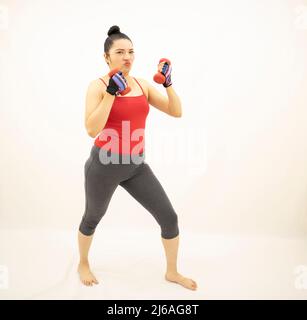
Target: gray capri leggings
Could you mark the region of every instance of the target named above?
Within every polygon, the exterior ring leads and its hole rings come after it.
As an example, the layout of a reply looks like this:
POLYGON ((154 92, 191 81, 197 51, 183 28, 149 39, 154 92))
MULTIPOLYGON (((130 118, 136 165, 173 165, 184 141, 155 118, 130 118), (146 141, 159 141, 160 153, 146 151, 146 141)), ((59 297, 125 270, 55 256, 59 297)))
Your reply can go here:
POLYGON ((89 157, 85 163, 84 167, 85 181, 85 193, 86 199, 85 210, 78 230, 83 234, 88 236, 93 234, 97 225, 106 212, 112 196, 118 185, 125 189, 146 209, 151 213, 161 228, 161 236, 166 239, 170 239, 175 237, 179 234, 178 221, 178 217, 169 199, 162 186, 148 164, 144 160, 144 154, 141 162, 135 163, 131 160, 129 164, 123 163, 123 155, 119 155, 119 163, 106 163, 102 160, 104 155, 110 155, 109 151, 101 149, 93 144, 89 157))

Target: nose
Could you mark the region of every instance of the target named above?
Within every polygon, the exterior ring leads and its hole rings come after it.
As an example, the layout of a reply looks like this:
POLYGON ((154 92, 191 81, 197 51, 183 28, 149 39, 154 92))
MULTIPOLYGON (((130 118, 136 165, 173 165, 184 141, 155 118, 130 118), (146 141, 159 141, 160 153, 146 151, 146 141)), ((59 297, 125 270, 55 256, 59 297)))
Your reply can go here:
POLYGON ((130 61, 130 56, 131 54, 126 52, 124 55, 124 59, 130 61))

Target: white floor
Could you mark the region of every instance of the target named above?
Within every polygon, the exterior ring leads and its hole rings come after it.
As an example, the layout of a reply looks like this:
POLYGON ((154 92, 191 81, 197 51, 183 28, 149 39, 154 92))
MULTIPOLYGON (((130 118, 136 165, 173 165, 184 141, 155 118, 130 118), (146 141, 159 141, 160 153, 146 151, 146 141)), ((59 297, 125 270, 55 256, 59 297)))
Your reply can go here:
POLYGON ((307 238, 259 237, 227 235, 194 234, 181 231, 180 246, 178 261, 179 271, 183 274, 194 279, 198 284, 198 291, 192 291, 164 280, 165 261, 163 247, 158 233, 150 231, 142 233, 133 230, 125 231, 109 229, 97 230, 91 250, 91 259, 93 270, 100 282, 98 286, 86 287, 80 283, 76 270, 78 259, 78 251, 75 231, 42 229, 36 230, 0 229, 0 299, 151 299, 307 299, 307 238))

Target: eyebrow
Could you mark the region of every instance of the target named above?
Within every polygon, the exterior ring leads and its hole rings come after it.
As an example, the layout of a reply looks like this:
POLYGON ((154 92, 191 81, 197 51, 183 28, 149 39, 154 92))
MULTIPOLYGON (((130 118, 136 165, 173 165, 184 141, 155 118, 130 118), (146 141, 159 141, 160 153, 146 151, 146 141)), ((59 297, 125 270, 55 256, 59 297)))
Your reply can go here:
MULTIPOLYGON (((115 51, 118 50, 126 50, 124 49, 115 49, 115 51)), ((135 50, 133 49, 128 49, 131 50, 135 50)))

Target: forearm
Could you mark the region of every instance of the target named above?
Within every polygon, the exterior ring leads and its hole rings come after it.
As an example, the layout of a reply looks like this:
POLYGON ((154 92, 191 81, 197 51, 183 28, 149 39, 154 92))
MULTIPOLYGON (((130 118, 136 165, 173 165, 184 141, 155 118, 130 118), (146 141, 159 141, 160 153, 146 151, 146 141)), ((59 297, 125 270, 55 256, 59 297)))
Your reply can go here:
POLYGON ((171 115, 175 117, 180 117, 182 116, 182 112, 181 103, 180 99, 173 88, 173 85, 170 85, 170 86, 166 88, 167 96, 168 94, 169 103, 168 107, 171 115))
POLYGON ((86 128, 90 136, 94 138, 104 127, 106 123, 109 116, 109 114, 111 110, 115 96, 110 94, 106 92, 103 99, 97 107, 88 118, 86 124, 86 128))

